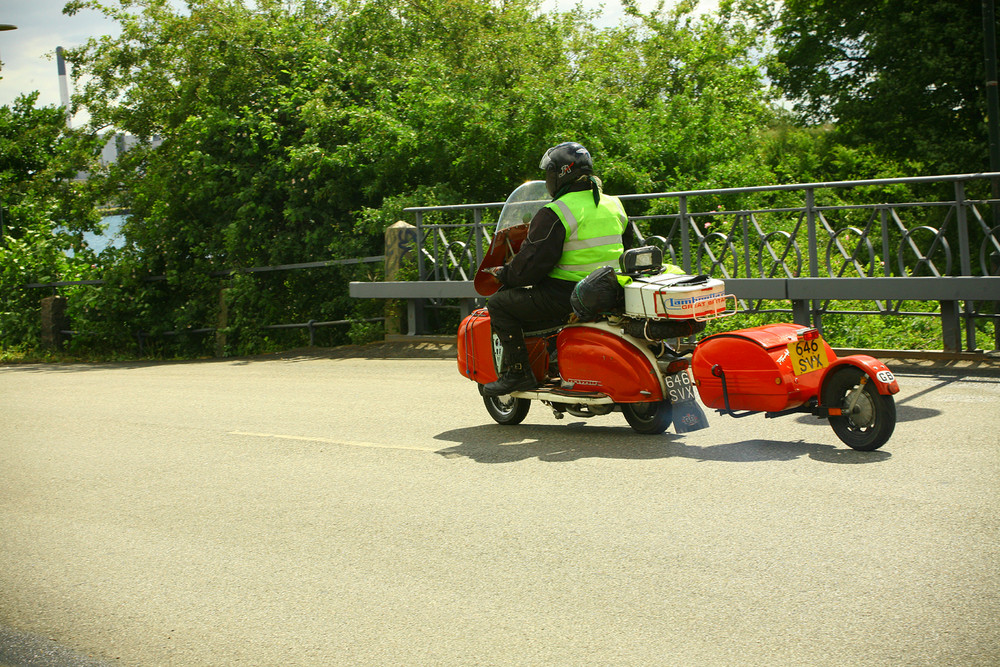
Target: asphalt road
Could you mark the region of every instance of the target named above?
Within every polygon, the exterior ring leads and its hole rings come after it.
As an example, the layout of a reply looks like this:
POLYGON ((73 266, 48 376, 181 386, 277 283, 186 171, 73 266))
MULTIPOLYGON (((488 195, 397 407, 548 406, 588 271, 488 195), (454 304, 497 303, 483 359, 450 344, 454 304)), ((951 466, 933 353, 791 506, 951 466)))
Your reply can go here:
POLYGON ((451 358, 396 357, 381 349, 351 357, 319 354, 188 363, 0 366, 0 665, 408 665, 623 665, 996 666, 1000 661, 1000 382, 997 373, 944 368, 900 368, 897 431, 885 447, 869 454, 843 446, 826 423, 810 416, 735 419, 709 413, 711 429, 687 435, 634 435, 621 415, 557 421, 540 405, 517 428, 495 425, 451 358))

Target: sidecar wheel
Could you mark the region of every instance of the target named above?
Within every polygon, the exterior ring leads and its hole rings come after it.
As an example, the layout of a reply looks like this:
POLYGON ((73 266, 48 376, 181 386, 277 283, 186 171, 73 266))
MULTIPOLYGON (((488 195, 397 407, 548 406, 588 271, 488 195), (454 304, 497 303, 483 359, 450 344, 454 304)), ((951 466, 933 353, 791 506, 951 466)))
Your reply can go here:
MULTIPOLYGON (((521 423, 527 415, 532 402, 528 399, 514 397, 510 395, 494 396, 483 396, 484 404, 491 417, 500 425, 516 425, 521 423)), ((480 384, 480 394, 482 392, 480 384)))
MULTIPOLYGON (((867 381, 862 388, 852 414, 829 415, 829 422, 837 436, 851 448, 861 451, 873 451, 882 446, 893 433, 896 420, 895 402, 891 395, 883 395, 878 392, 873 382, 867 381)), ((846 367, 839 370, 831 377, 825 380, 822 390, 823 404, 832 408, 846 408, 848 397, 859 385, 863 377, 867 377, 863 371, 854 367, 846 367)))
POLYGON ((654 435, 663 433, 672 423, 672 405, 668 400, 659 402, 637 403, 627 403, 621 404, 622 412, 630 426, 638 433, 654 435))

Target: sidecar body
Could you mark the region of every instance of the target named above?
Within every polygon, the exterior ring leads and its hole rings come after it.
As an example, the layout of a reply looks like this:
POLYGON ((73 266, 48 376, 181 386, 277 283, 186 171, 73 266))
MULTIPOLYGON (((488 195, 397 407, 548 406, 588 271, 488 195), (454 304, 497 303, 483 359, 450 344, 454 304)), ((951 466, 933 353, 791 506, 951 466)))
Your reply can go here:
POLYGON ((730 411, 740 410, 772 413, 793 409, 821 398, 824 380, 835 370, 846 365, 858 366, 872 380, 879 394, 888 395, 898 392, 898 384, 883 363, 867 355, 855 355, 839 358, 816 329, 789 323, 782 323, 715 334, 702 339, 694 350, 691 368, 702 403, 711 408, 730 411))

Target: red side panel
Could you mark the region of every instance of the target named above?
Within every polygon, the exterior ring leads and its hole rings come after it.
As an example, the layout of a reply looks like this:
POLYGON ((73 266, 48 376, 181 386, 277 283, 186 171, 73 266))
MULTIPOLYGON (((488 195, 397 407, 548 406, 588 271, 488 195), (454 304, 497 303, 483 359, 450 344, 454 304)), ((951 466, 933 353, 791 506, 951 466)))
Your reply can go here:
POLYGON ((558 338, 558 354, 560 374, 564 382, 573 383, 573 390, 599 392, 609 395, 617 402, 646 402, 663 400, 659 377, 647 358, 632 345, 620 337, 601 329, 584 326, 571 326, 563 329, 558 338))
MULTIPOLYGON (((494 344, 488 311, 483 308, 473 312, 460 323, 458 331, 457 348, 457 357, 459 373, 481 384, 485 384, 497 380, 494 358, 494 344)), ((542 338, 526 338, 532 371, 540 381, 545 378, 548 367, 548 356, 546 340, 542 338)))
MULTIPOLYGON (((710 408, 725 409, 722 381, 712 370, 719 369, 725 376, 730 409, 772 412, 799 406, 818 394, 819 386, 824 374, 819 371, 798 375, 794 375, 787 344, 797 341, 797 332, 804 327, 789 322, 717 334, 706 338, 697 345, 692 360, 692 372, 702 400, 710 408)), ((833 364, 838 357, 824 340, 827 359, 833 364)))
POLYGON ((784 409, 788 403, 787 380, 779 369, 777 358, 780 353, 773 355, 757 343, 745 337, 712 337, 699 344, 693 356, 691 368, 702 402, 710 408, 721 409, 726 407, 723 391, 722 378, 713 373, 713 369, 718 368, 725 374, 726 385, 730 408, 735 410, 776 411, 784 409))
POLYGON ((482 384, 492 382, 497 379, 493 358, 492 336, 488 312, 484 309, 478 309, 465 318, 459 325, 457 348, 459 373, 482 384))

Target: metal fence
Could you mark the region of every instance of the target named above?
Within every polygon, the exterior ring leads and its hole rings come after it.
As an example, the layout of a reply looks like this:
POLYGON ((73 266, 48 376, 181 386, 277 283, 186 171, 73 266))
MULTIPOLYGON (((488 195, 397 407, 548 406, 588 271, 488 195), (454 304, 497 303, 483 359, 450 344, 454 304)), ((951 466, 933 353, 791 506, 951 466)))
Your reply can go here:
MULTIPOLYGON (((385 255, 357 258, 335 259, 321 261, 258 267, 246 267, 235 269, 209 272, 210 277, 224 279, 239 274, 256 274, 361 264, 384 263, 385 255)), ((386 318, 345 319, 326 321, 319 321, 312 319, 306 322, 278 323, 259 326, 262 331, 271 331, 295 329, 307 330, 310 346, 314 345, 317 330, 325 327, 349 325, 359 322, 369 322, 382 321, 386 318)), ((187 336, 220 334, 220 327, 186 328, 174 331, 166 331, 155 334, 137 328, 134 332, 140 355, 144 353, 148 341, 153 338, 170 338, 183 335, 187 336)), ((60 287, 85 286, 101 286, 107 283, 101 278, 91 280, 60 281, 24 284, 26 289, 51 289, 54 295, 60 287)), ((90 332, 65 329, 58 330, 59 338, 87 336, 90 332)), ((166 276, 150 276, 143 279, 144 282, 160 282, 166 280, 166 276)))
MULTIPOLYGON (((724 279, 740 299, 740 309, 748 313, 788 312, 796 322, 821 327, 824 314, 931 316, 941 318, 944 350, 976 350, 976 321, 993 324, 994 349, 1000 348, 997 308, 1000 294, 1000 198, 988 194, 1000 179, 1000 173, 985 173, 619 195, 627 209, 644 205, 646 213, 629 217, 649 243, 663 247, 665 257, 690 273, 701 273, 724 279), (934 312, 907 309, 907 301, 940 301, 940 309, 934 312), (841 301, 872 303, 872 308, 846 310, 841 301)), ((415 217, 418 267, 419 281, 471 281, 494 227, 492 211, 503 206, 501 202, 478 204, 405 208, 415 217)))
MULTIPOLYGON (((822 328, 825 314, 850 314, 865 316, 893 315, 940 318, 943 351, 976 350, 976 322, 992 325, 993 349, 1000 349, 997 307, 1000 297, 1000 197, 986 195, 1000 180, 1000 173, 972 174, 620 195, 627 209, 644 209, 629 219, 646 242, 661 246, 667 259, 687 271, 722 278, 740 301, 740 310, 749 313, 789 313, 795 322, 822 328), (912 302, 939 302, 936 311, 912 309, 912 302), (842 302, 871 304, 871 308, 847 310, 842 302), (901 188, 906 196, 890 194, 901 188)), ((352 296, 407 299, 410 333, 429 333, 424 307, 454 308, 456 299, 462 312, 482 303, 470 283, 489 242, 502 201, 487 203, 407 208, 415 220, 417 280, 403 283, 350 283, 352 296)), ((239 272, 285 271, 331 265, 383 261, 381 256, 235 270, 239 272)), ((348 320, 330 322, 273 323, 265 328, 306 328, 311 336, 317 327, 347 324, 348 320)), ((100 285, 103 280, 27 284, 30 289, 89 284, 100 285)), ((210 334, 214 327, 196 331, 210 334)), ((229 270, 212 275, 232 275, 229 270)))

